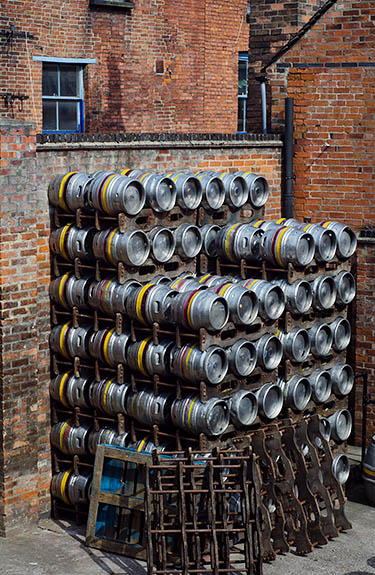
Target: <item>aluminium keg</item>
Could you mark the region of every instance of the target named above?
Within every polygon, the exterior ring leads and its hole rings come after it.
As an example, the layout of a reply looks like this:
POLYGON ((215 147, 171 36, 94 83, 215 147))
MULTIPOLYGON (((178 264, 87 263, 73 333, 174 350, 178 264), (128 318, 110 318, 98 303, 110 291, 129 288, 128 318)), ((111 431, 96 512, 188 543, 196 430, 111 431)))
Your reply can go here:
POLYGON ((305 409, 311 398, 312 392, 310 383, 307 377, 296 375, 289 380, 279 379, 279 385, 282 390, 284 397, 284 404, 296 411, 302 411, 305 409))
POLYGON ((322 403, 326 402, 329 398, 331 394, 332 390, 332 384, 331 375, 329 371, 321 369, 316 369, 312 374, 308 376, 310 383, 312 391, 312 397, 315 403, 322 403))
POLYGON ((270 320, 275 320, 282 316, 285 309, 285 297, 283 291, 278 285, 274 285, 265 280, 255 279, 247 279, 239 282, 244 288, 253 292, 257 297, 259 301, 259 314, 261 318, 267 321, 270 320))
POLYGON ((178 377, 193 382, 197 382, 204 381, 210 384, 217 385, 224 379, 228 369, 228 360, 224 349, 215 345, 210 346, 204 351, 200 351, 198 345, 185 345, 182 347, 173 349, 171 355, 171 372, 178 377))
POLYGON ((338 317, 333 322, 329 324, 333 337, 333 348, 337 351, 342 351, 347 348, 350 342, 351 338, 351 327, 349 322, 346 318, 338 317))
POLYGON ((97 447, 100 444, 114 445, 118 435, 117 431, 114 429, 105 427, 98 430, 93 430, 89 433, 88 440, 88 449, 91 454, 95 455, 97 447))
POLYGON ((225 199, 225 190, 224 185, 220 178, 216 175, 212 175, 211 173, 202 171, 204 172, 197 172, 195 175, 201 183, 203 192, 201 204, 206 210, 211 212, 219 210, 223 206, 225 199))
POLYGON ((129 266, 141 266, 148 258, 150 251, 150 246, 148 236, 141 230, 129 230, 123 233, 116 228, 111 228, 96 233, 93 240, 93 252, 96 258, 106 261, 114 266, 121 262, 129 266))
POLYGON ((318 224, 306 223, 300 222, 292 218, 287 219, 285 218, 280 218, 276 223, 280 225, 292 227, 311 234, 313 236, 315 244, 315 260, 321 262, 328 262, 333 260, 336 254, 337 243, 336 236, 332 230, 323 228, 318 224))
POLYGON ((196 277, 190 274, 181 274, 180 276, 172 280, 169 280, 169 284, 170 288, 179 292, 190 292, 194 290, 201 289, 202 287, 196 277))
POLYGON ((239 390, 228 400, 230 411, 230 417, 236 427, 245 427, 253 424, 258 414, 258 404, 256 395, 251 391, 243 390, 239 390))
POLYGON ((163 175, 137 170, 124 170, 121 174, 135 179, 140 182, 141 182, 144 187, 146 195, 146 204, 154 210, 155 212, 162 213, 168 212, 175 207, 177 193, 176 186, 172 179, 163 175))
POLYGON ((257 364, 261 366, 264 370, 269 371, 276 369, 282 360, 283 350, 282 344, 280 340, 277 336, 270 334, 264 334, 261 338, 254 342, 256 348, 257 356, 257 364))
POLYGON ((151 436, 148 435, 137 441, 129 443, 128 448, 134 449, 138 452, 146 452, 151 453, 155 450, 158 452, 171 451, 173 448, 173 444, 169 442, 163 443, 157 446, 154 443, 151 439, 151 436))
POLYGON ((89 501, 92 478, 92 474, 86 475, 75 475, 72 468, 53 475, 51 483, 51 493, 53 497, 61 499, 66 505, 87 504, 89 501))
POLYGON ((77 209, 86 207, 86 193, 87 185, 90 180, 87 174, 78 172, 68 172, 70 173, 55 176, 51 181, 48 187, 48 195, 49 201, 53 206, 62 208, 66 212, 73 212, 77 209))
POLYGON ((291 227, 281 226, 282 227, 272 228, 264 231, 260 247, 261 257, 267 261, 277 266, 286 267, 290 263, 297 266, 307 266, 314 259, 315 245, 314 240, 311 234, 296 229, 291 227))
POLYGON ((176 246, 175 250, 182 260, 189 260, 194 258, 200 253, 202 246, 202 238, 200 230, 197 226, 186 223, 177 227, 173 232, 176 246))
POLYGON ((62 403, 66 407, 77 407, 90 408, 89 389, 92 381, 92 377, 76 377, 70 372, 66 372, 58 375, 50 382, 50 393, 53 399, 62 403))
POLYGON ((228 305, 229 313, 229 317, 232 322, 237 325, 250 325, 255 321, 258 315, 259 307, 258 299, 255 293, 246 289, 239 285, 223 278, 219 278, 219 282, 213 279, 213 285, 209 289, 220 297, 224 298, 228 305))
POLYGON ((337 294, 336 285, 333 277, 326 275, 322 275, 317 277, 311 282, 311 286, 313 295, 313 307, 320 310, 324 310, 329 309, 333 307, 335 303, 337 294))
POLYGON ((184 210, 196 210, 200 205, 202 200, 203 192, 202 185, 199 179, 194 175, 184 172, 177 172, 175 173, 170 173, 166 174, 166 177, 170 178, 174 183, 176 187, 176 203, 184 210))
POLYGON ((206 224, 200 228, 202 239, 202 250, 207 256, 212 257, 217 257, 217 252, 216 241, 217 235, 220 230, 220 226, 212 224, 206 224))
POLYGON ((112 329, 104 329, 92 333, 88 343, 89 352, 92 357, 101 361, 113 367, 117 366, 117 364, 127 365, 127 349, 131 339, 130 333, 125 332, 117 335, 114 328, 112 329))
POLYGON ((156 374, 164 376, 168 375, 170 371, 170 356, 171 350, 174 344, 172 341, 163 339, 160 340, 159 344, 155 344, 152 339, 152 337, 148 337, 129 345, 127 356, 128 362, 130 369, 141 372, 145 377, 151 377, 156 374))
POLYGON ((127 299, 133 291, 142 285, 136 280, 128 280, 123 284, 118 283, 116 276, 110 278, 106 278, 98 282, 95 281, 91 283, 88 292, 88 302, 90 306, 107 314, 115 315, 117 313, 125 313, 127 299))
POLYGON ((256 365, 257 357, 256 348, 253 343, 245 339, 241 338, 236 341, 232 346, 226 349, 230 371, 240 378, 245 377, 251 374, 256 365))
POLYGON ((234 174, 242 176, 245 180, 248 186, 249 192, 249 200, 253 207, 258 209, 265 205, 267 201, 269 194, 269 186, 268 182, 265 177, 257 175, 249 171, 239 171, 234 174))
POLYGON ((161 284, 157 285, 151 282, 133 290, 126 302, 126 313, 131 317, 138 320, 145 325, 157 322, 161 324, 170 322, 170 309, 173 299, 179 292, 172 290, 169 286, 161 284))
POLYGON ((90 402, 91 406, 98 409, 104 413, 115 415, 119 413, 126 413, 126 404, 127 398, 131 390, 131 385, 127 383, 120 385, 113 379, 106 378, 99 381, 93 381, 90 386, 89 393, 90 402))
POLYGON ((91 260, 93 253, 93 243, 96 231, 95 227, 79 228, 70 223, 52 231, 50 238, 50 248, 53 253, 61 256, 67 260, 73 260, 78 257, 82 260, 91 260))
POLYGON ((251 224, 246 224, 236 223, 226 225, 221 228, 216 237, 216 244, 217 254, 233 262, 239 261, 243 259, 250 261, 261 259, 261 242, 264 231, 256 228, 251 224))
POLYGON ((150 426, 155 424, 160 425, 165 425, 169 423, 171 406, 173 399, 172 394, 163 392, 156 396, 151 390, 144 389, 138 392, 131 392, 127 398, 126 411, 128 415, 140 422, 150 426))
POLYGON ((65 454, 78 455, 85 455, 87 451, 87 443, 90 427, 87 425, 74 426, 71 420, 58 423, 52 426, 51 433, 51 444, 65 454))
POLYGON ((331 230, 335 233, 337 242, 337 249, 336 253, 339 258, 344 260, 352 256, 356 250, 357 244, 357 237, 354 231, 348 226, 335 221, 324 221, 319 224, 323 228, 331 230))
POLYGON ((144 187, 142 183, 131 177, 120 175, 110 171, 101 171, 94 174, 88 186, 88 202, 91 207, 96 209, 103 213, 114 215, 121 213, 131 216, 137 215, 143 208, 146 200, 144 187))
POLYGON ((346 271, 341 271, 334 279, 337 291, 336 303, 340 304, 347 305, 352 302, 356 294, 356 284, 355 279, 351 273, 346 271))
POLYGON ((171 409, 171 416, 173 425, 195 435, 202 433, 212 436, 217 436, 222 434, 227 428, 229 424, 230 416, 229 408, 225 401, 217 398, 212 398, 203 403, 199 400, 199 396, 192 395, 181 399, 175 399, 172 404, 171 409))
POLYGON ((253 220, 252 223, 253 226, 259 229, 263 229, 265 231, 273 230, 277 230, 280 226, 273 220, 268 220, 261 219, 257 220, 253 220))
POLYGON ((341 363, 337 363, 331 368, 330 373, 332 381, 332 387, 334 394, 340 397, 348 395, 351 391, 354 385, 354 373, 352 368, 349 364, 341 363))
POLYGON ((289 332, 283 332, 279 330, 276 334, 282 342, 284 356, 296 363, 302 363, 308 357, 310 350, 310 345, 309 334, 305 329, 296 327, 289 332))
POLYGON ((81 358, 90 358, 88 344, 92 329, 91 328, 82 326, 75 328, 73 328, 71 320, 63 325, 54 326, 51 331, 49 340, 52 351, 62 354, 67 360, 77 356, 81 358))
POLYGON ((83 277, 78 279, 73 274, 68 272, 52 281, 49 287, 49 293, 51 300, 67 309, 69 309, 75 306, 81 309, 87 309, 88 293, 91 285, 94 280, 92 277, 83 277))
POLYGON ((199 288, 192 291, 180 293, 171 300, 170 313, 170 318, 172 322, 194 330, 199 330, 201 327, 214 332, 221 330, 228 323, 229 311, 227 301, 223 298, 210 291, 202 289, 200 285, 199 288))
POLYGON ((224 203, 235 209, 238 209, 245 205, 248 200, 249 194, 249 188, 247 182, 241 175, 233 173, 227 172, 215 173, 217 172, 208 171, 210 175, 219 177, 224 184, 225 196, 224 203))
POLYGON ((297 280, 290 284, 286 280, 280 279, 282 280, 272 280, 271 283, 280 287, 282 290, 286 299, 286 309, 292 313, 301 314, 307 313, 311 307, 313 298, 311 284, 304 280, 297 280))
POLYGON ((331 437, 337 442, 345 441, 349 438, 352 428, 352 418, 350 412, 346 409, 340 409, 333 414, 327 418, 331 426, 331 437))
POLYGON ((259 413, 263 418, 271 420, 275 419, 280 413, 282 409, 284 400, 283 395, 282 389, 278 384, 270 383, 266 383, 258 390, 254 392, 257 398, 258 410, 259 413))
POLYGON ((150 241, 151 257, 158 263, 163 263, 167 262, 171 259, 174 254, 175 248, 176 247, 175 238, 173 232, 168 228, 161 226, 156 226, 148 233, 149 243, 150 241))
POLYGON ((329 326, 325 323, 321 322, 316 322, 308 331, 310 341, 312 354, 317 357, 323 357, 328 355, 331 351, 333 340, 332 332, 329 326))
POLYGON ((348 457, 344 454, 338 454, 333 458, 332 465, 332 473, 336 480, 341 484, 345 484, 349 477, 350 471, 350 465, 348 457))

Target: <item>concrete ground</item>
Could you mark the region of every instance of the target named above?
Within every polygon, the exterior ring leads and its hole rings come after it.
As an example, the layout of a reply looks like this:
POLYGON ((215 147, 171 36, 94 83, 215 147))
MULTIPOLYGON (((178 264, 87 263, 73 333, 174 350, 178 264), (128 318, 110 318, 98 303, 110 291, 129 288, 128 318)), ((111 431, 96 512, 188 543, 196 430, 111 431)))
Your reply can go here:
MULTIPOLYGON (((0 539, 0 575, 146 575, 145 565, 122 556, 103 552, 84 546, 84 532, 71 527, 67 522, 55 522, 48 519, 40 522, 38 526, 11 535, 5 539, 0 539)), ((365 504, 363 487, 354 475, 349 493, 350 499, 347 504, 346 513, 354 528, 347 532, 305 557, 296 556, 293 552, 277 557, 276 561, 264 565, 264 575, 375 575, 375 508, 365 504)))

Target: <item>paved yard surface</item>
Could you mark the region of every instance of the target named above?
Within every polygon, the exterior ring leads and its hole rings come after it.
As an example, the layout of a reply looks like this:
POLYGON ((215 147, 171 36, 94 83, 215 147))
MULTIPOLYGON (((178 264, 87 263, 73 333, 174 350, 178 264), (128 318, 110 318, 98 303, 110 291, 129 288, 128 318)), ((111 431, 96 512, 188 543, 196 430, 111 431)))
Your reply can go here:
MULTIPOLYGON (((84 533, 70 528, 67 523, 45 520, 40 522, 39 526, 4 539, 0 537, 0 575, 146 575, 144 565, 127 558, 87 548, 84 544, 84 533)), ((363 495, 361 485, 355 484, 350 496, 352 500, 347 503, 347 515, 354 528, 305 557, 299 557, 291 553, 277 558, 275 562, 264 566, 264 575, 375 575, 375 508, 363 504, 363 495)))

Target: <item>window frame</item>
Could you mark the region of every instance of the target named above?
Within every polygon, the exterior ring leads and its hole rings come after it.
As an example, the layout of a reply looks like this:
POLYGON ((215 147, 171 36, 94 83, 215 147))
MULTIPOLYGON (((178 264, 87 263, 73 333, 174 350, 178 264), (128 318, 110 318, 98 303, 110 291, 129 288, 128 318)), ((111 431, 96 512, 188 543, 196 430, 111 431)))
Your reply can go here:
POLYGON ((246 62, 246 94, 240 94, 238 89, 237 98, 238 103, 237 112, 237 133, 242 134, 246 133, 246 122, 247 120, 246 113, 248 94, 248 61, 249 57, 248 52, 238 52, 238 73, 239 71, 239 66, 240 62, 246 62), (243 124, 244 130, 238 130, 238 125, 239 117, 238 110, 240 102, 243 107, 244 112, 243 117, 243 124))

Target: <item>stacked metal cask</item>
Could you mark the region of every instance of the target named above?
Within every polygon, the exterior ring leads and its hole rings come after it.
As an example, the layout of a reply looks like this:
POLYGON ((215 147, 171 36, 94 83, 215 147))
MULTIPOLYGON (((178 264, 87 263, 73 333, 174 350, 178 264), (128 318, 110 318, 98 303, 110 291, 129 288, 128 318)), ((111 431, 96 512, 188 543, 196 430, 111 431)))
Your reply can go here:
MULTIPOLYGON (((53 256, 53 280, 50 287, 53 326, 50 340, 54 378, 51 384, 53 426, 51 436, 54 466, 52 487, 56 508, 73 506, 77 514, 87 502, 94 454, 98 443, 128 446, 141 450, 177 451, 188 447, 204 450, 216 446, 239 446, 259 430, 288 419, 293 424, 319 413, 323 430, 339 443, 347 439, 352 424, 344 401, 353 384, 353 372, 346 362, 346 349, 351 338, 346 309, 355 294, 355 285, 347 263, 357 244, 351 229, 331 221, 316 225, 280 220, 271 223, 261 219, 268 194, 267 180, 251 173, 217 174, 211 172, 156 174, 127 170, 120 174, 99 171, 91 176, 75 172, 54 178, 49 187, 54 226, 50 243, 53 256)), ((338 458, 336 465, 346 475, 346 461, 338 458)))

